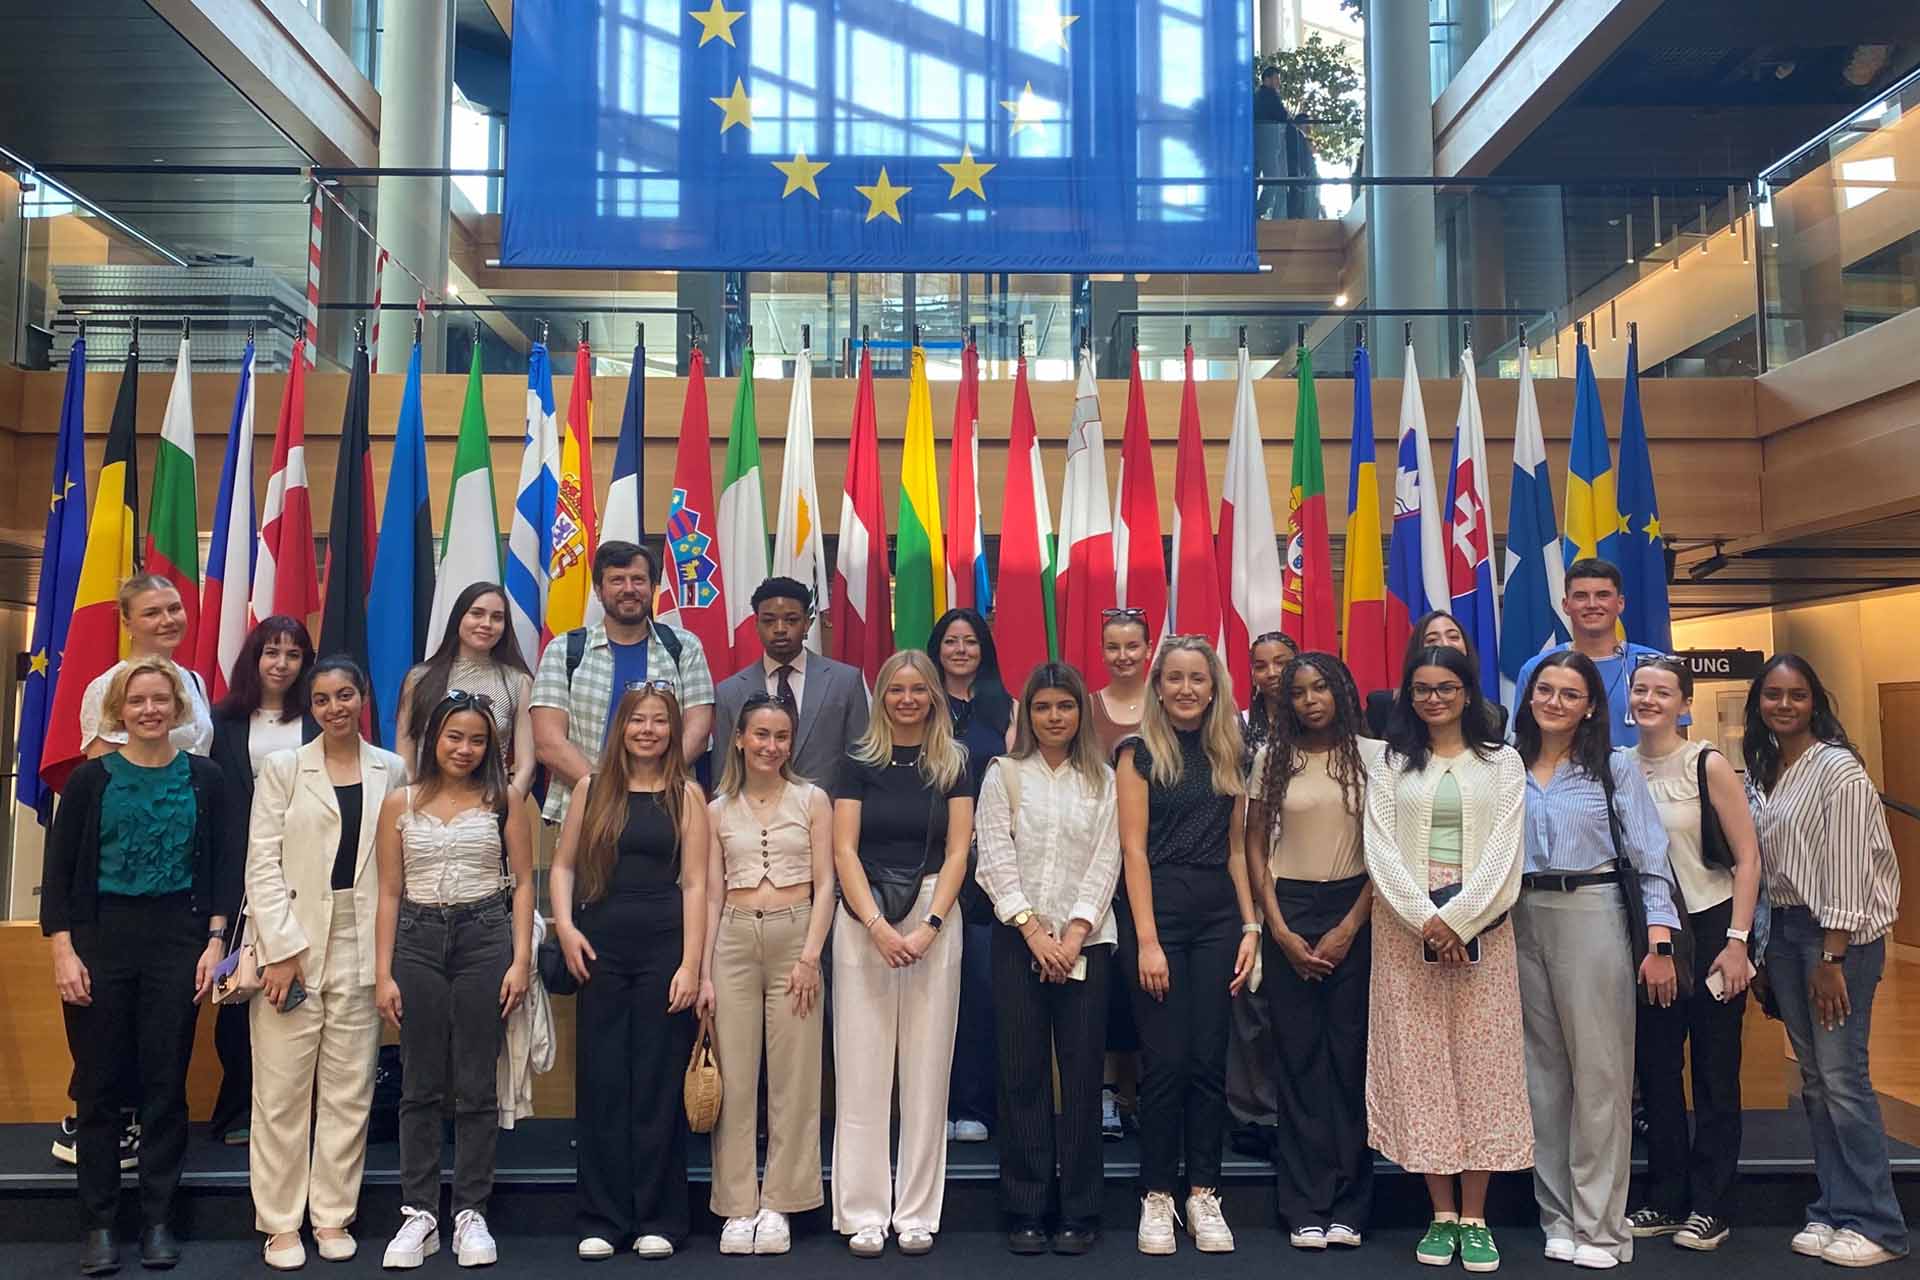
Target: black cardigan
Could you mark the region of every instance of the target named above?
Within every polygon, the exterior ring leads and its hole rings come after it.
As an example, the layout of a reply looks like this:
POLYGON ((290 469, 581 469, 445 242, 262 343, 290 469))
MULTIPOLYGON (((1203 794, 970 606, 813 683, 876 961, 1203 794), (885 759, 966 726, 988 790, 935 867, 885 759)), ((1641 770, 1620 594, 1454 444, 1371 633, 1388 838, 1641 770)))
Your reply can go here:
MULTIPOLYGON (((61 795, 45 851, 41 903, 41 927, 46 936, 98 920, 101 802, 111 774, 101 758, 87 760, 74 770, 61 795)), ((238 908, 244 864, 244 844, 226 838, 229 809, 223 770, 209 759, 187 755, 196 805, 191 910, 201 916, 221 915, 231 920, 238 908)))

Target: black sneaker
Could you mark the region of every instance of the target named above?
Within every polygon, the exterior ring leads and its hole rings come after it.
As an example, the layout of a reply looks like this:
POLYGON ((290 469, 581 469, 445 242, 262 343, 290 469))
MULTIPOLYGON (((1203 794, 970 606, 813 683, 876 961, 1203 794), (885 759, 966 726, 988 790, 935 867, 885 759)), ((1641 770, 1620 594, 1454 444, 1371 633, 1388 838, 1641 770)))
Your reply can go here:
POLYGON ((1686 1224, 1685 1219, 1648 1207, 1630 1213, 1628 1219, 1632 1235, 1636 1238, 1647 1238, 1676 1235, 1686 1224))
POLYGON ((77 1165, 77 1117, 69 1115, 61 1121, 51 1145, 51 1157, 57 1161, 70 1166, 77 1165))
POLYGON ((1730 1228, 1726 1222, 1711 1215, 1696 1213, 1689 1215, 1684 1225, 1674 1236, 1674 1243, 1678 1246, 1698 1251, 1711 1251, 1716 1249, 1730 1237, 1730 1228))
POLYGON ((128 1115, 124 1120, 119 1143, 119 1166, 124 1171, 137 1169, 139 1162, 139 1155, 141 1136, 141 1127, 137 1120, 128 1115))

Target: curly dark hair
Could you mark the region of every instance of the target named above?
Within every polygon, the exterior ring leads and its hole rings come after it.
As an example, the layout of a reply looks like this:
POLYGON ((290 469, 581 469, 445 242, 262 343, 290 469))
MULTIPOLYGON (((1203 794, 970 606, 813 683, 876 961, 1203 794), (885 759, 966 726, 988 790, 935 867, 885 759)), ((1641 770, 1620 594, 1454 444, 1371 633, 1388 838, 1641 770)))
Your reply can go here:
POLYGON ((1514 717, 1514 745, 1529 769, 1539 758, 1542 748, 1542 734, 1530 704, 1541 673, 1554 668, 1570 669, 1582 678, 1588 697, 1588 713, 1576 726, 1566 759, 1608 788, 1612 787, 1610 706, 1605 683, 1592 659, 1570 649, 1548 654, 1535 666, 1524 689, 1520 690, 1514 717))
POLYGON ((1809 727, 1815 740, 1844 748, 1860 760, 1860 753, 1833 710, 1829 694, 1811 663, 1797 653, 1781 652, 1769 659, 1750 686, 1744 709, 1744 731, 1743 750, 1749 775, 1764 792, 1770 793, 1778 781, 1782 766, 1780 745, 1772 730, 1768 728, 1760 712, 1761 688, 1771 674, 1783 668, 1799 673, 1811 691, 1812 709, 1809 727))
POLYGON ((1307 669, 1319 673, 1334 694, 1335 712, 1331 728, 1336 739, 1328 771, 1341 788, 1345 807, 1350 815, 1358 819, 1363 813, 1366 770, 1356 744, 1364 724, 1358 691, 1349 670, 1341 660, 1326 652, 1310 651, 1294 657, 1283 670, 1279 687, 1288 694, 1282 703, 1273 736, 1268 741, 1261 781, 1261 802, 1266 812, 1269 838, 1278 838, 1283 828, 1284 802, 1291 779, 1305 769, 1304 753, 1294 748, 1306 731, 1295 710, 1291 693, 1296 676, 1307 669))

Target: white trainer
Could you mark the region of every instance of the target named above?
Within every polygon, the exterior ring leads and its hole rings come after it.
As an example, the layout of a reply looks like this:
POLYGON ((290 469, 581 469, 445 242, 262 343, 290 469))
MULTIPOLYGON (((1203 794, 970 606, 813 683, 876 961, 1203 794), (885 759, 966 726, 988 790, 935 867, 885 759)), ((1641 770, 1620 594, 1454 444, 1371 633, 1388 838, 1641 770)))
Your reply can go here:
POLYGON ((1861 1268, 1874 1266, 1894 1260, 1899 1256, 1851 1228, 1838 1231, 1820 1255, 1827 1263, 1846 1267, 1861 1268))
POLYGON ((1790 1245, 1793 1252, 1804 1256, 1821 1257, 1827 1246, 1832 1243, 1837 1233, 1835 1228, 1828 1224, 1810 1221, 1791 1238, 1790 1245))
POLYGON ((1573 1262, 1576 1252, 1576 1245, 1572 1239, 1560 1237, 1549 1237, 1546 1241, 1544 1253, 1547 1260, 1559 1262, 1573 1262))
POLYGON ((774 1255, 787 1253, 791 1246, 790 1226, 786 1214, 764 1208, 759 1215, 754 1235, 752 1252, 757 1255, 774 1255))
POLYGON ((441 1244, 435 1215, 425 1210, 402 1207, 403 1223, 386 1248, 382 1262, 383 1269, 413 1269, 421 1266, 425 1258, 438 1252, 441 1244))
POLYGON ((1362 1243, 1362 1233, 1356 1229, 1343 1223, 1333 1223, 1326 1228, 1325 1237, 1328 1244, 1357 1249, 1362 1243))
POLYGON ((577 1255, 581 1260, 596 1261, 605 1260, 613 1256, 615 1249, 610 1241, 602 1237, 593 1236, 580 1239, 577 1248, 577 1255))
POLYGON ((1234 1238, 1224 1217, 1217 1191, 1201 1191, 1188 1196, 1186 1203, 1187 1228, 1200 1252, 1222 1253, 1234 1251, 1234 1238))
POLYGON ((650 1260, 663 1260, 671 1257, 675 1251, 671 1241, 665 1237, 653 1234, 639 1236, 634 1243, 634 1250, 639 1257, 650 1260))
POLYGON ((489 1230, 484 1216, 477 1210, 467 1209, 455 1214, 454 1249, 458 1265, 462 1267, 474 1267, 491 1265, 498 1261, 497 1245, 489 1230))
POLYGON ((1174 1254, 1176 1248, 1175 1211, 1171 1194, 1164 1192, 1149 1192, 1143 1199, 1137 1234, 1137 1249, 1144 1254, 1161 1256, 1174 1254))
POLYGON ((1577 1267, 1592 1269, 1612 1269, 1620 1264, 1617 1256, 1596 1246, 1585 1244, 1577 1244, 1572 1259, 1573 1264, 1577 1267))
POLYGON ((876 1258, 883 1254, 887 1233, 884 1227, 868 1227, 860 1230, 851 1237, 849 1243, 850 1252, 856 1257, 865 1258, 876 1258))
POLYGON ((1296 1249, 1324 1250, 1329 1244, 1327 1233, 1324 1229, 1317 1226, 1305 1226, 1289 1232, 1289 1244, 1296 1249))
POLYGON ((724 1224, 719 1239, 719 1252, 724 1255, 750 1255, 754 1249, 758 1216, 728 1218, 724 1224))

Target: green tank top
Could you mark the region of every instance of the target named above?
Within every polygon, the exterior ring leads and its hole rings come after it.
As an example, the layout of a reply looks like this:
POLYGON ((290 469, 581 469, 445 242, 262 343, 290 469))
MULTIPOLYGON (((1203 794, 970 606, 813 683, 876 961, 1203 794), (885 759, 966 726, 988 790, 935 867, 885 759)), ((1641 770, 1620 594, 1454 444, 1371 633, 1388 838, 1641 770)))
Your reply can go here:
POLYGON ((1432 821, 1428 850, 1428 863, 1455 866, 1462 864, 1462 805, 1460 791, 1454 775, 1449 771, 1443 774, 1436 788, 1432 809, 1432 821))

